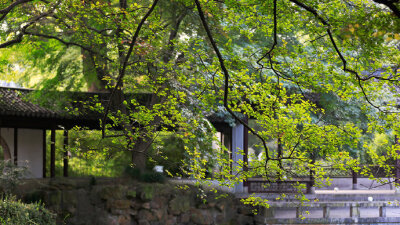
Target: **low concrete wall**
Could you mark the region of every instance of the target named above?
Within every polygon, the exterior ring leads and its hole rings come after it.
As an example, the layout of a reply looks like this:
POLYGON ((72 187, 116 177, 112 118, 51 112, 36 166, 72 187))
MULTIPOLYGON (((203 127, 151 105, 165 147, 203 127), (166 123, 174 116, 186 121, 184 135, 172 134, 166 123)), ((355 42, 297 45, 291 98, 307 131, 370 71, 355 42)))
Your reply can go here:
MULTIPOLYGON (((378 182, 374 180, 372 180, 368 178, 358 178, 357 181, 357 189, 363 190, 364 189, 385 190, 392 190, 394 186, 390 183, 394 180, 390 178, 380 178, 381 182, 385 183, 383 184, 378 182)), ((349 190, 353 189, 352 182, 352 178, 332 178, 331 185, 325 187, 317 188, 315 189, 318 190, 332 190, 336 187, 340 189, 349 190)))
POLYGON ((289 203, 283 202, 278 203, 272 203, 270 208, 266 208, 261 212, 260 216, 256 217, 256 223, 267 224, 375 224, 400 223, 400 214, 396 213, 398 210, 398 205, 393 203, 383 202, 339 202, 309 203, 304 205, 300 205, 293 202, 289 203))

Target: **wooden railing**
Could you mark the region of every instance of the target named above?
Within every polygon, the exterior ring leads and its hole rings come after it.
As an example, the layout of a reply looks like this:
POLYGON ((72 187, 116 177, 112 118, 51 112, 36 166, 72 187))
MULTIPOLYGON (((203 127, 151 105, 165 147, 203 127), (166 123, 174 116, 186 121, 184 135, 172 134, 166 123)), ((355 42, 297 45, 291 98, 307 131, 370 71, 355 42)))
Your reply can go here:
POLYGON ((251 193, 297 193, 299 190, 299 185, 304 184, 302 189, 300 190, 304 193, 309 193, 310 191, 312 181, 302 180, 295 180, 285 181, 271 182, 261 179, 251 179, 246 182, 248 187, 248 192, 251 193))

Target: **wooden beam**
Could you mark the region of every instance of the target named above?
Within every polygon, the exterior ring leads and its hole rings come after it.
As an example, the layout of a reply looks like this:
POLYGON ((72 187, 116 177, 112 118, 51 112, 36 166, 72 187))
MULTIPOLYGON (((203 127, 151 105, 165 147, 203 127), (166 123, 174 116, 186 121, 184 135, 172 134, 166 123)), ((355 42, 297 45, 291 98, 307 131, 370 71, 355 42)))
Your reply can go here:
POLYGON ((55 143, 56 135, 54 127, 51 131, 51 145, 50 165, 50 176, 51 178, 55 177, 55 143))
POLYGON ((68 177, 68 162, 69 158, 68 143, 68 130, 64 130, 64 143, 63 148, 64 152, 63 165, 63 173, 64 177, 68 177))
POLYGON ((43 129, 43 133, 42 142, 43 143, 42 150, 42 165, 43 163, 42 170, 42 177, 45 178, 46 176, 47 169, 46 171, 47 159, 46 155, 47 149, 46 133, 46 129, 43 129))
POLYGON ((17 165, 19 164, 17 164, 18 162, 18 128, 14 128, 14 155, 13 153, 14 157, 14 164, 17 165))

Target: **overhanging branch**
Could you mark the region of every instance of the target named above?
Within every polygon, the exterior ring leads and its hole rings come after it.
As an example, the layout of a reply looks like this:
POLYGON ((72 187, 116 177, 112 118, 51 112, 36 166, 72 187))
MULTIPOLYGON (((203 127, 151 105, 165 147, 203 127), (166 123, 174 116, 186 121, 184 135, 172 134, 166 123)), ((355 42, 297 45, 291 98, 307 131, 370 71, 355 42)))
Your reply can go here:
POLYGON ((263 146, 266 150, 266 154, 267 162, 270 158, 269 154, 267 150, 268 148, 266 144, 266 141, 252 128, 245 122, 234 113, 230 108, 228 104, 229 84, 229 73, 225 65, 225 63, 217 45, 210 30, 206 20, 200 4, 199 0, 194 0, 203 26, 207 34, 207 36, 211 44, 213 49, 216 54, 220 64, 220 66, 223 72, 224 76, 224 100, 223 98, 224 106, 225 108, 232 117, 244 126, 254 135, 262 141, 263 146))
POLYGON ((34 0, 19 0, 17 1, 16 1, 12 3, 8 6, 5 8, 0 10, 0 15, 1 13, 0 20, 1 22, 16 6, 26 3, 33 1, 34 0))
MULTIPOLYGON (((41 19, 51 15, 54 11, 56 7, 57 5, 58 7, 59 2, 56 2, 51 8, 49 11, 45 12, 34 17, 28 22, 23 26, 15 38, 11 40, 0 44, 0 48, 5 48, 21 42, 23 37, 26 33, 26 31, 29 27, 33 25, 37 22, 41 20, 41 19)), ((4 11, 4 13, 8 13, 10 11, 16 6, 23 3, 28 2, 30 2, 28 0, 24 0, 20 1, 14 2, 19 4, 12 4, 13 6, 12 8, 11 5, 5 9, 4 9, 0 11, 4 11), (5 10, 8 9, 9 9, 9 11, 5 10)))
POLYGON ((326 28, 327 34, 334 48, 342 63, 343 67, 343 71, 353 74, 356 78, 366 101, 372 106, 380 111, 382 111, 382 109, 378 106, 372 103, 372 102, 367 95, 361 82, 369 80, 373 78, 380 80, 391 81, 395 81, 395 80, 384 78, 377 76, 371 76, 363 78, 355 71, 347 67, 347 62, 343 55, 339 49, 335 40, 334 40, 330 25, 327 20, 326 20, 320 15, 319 15, 317 11, 311 7, 308 6, 297 0, 289 0, 298 6, 313 14, 326 28))
MULTIPOLYGON (((119 73, 116 84, 112 91, 110 95, 110 100, 106 107, 105 112, 103 117, 103 121, 105 121, 111 105, 112 99, 119 87, 121 86, 123 77, 125 76, 125 72, 128 65, 128 62, 133 50, 142 27, 147 19, 152 13, 156 6, 159 0, 154 0, 154 1, 150 8, 143 18, 141 20, 139 23, 133 36, 127 53, 123 60, 122 65, 119 71, 119 73)), ((102 135, 104 138, 105 134, 105 124, 103 124, 102 129, 102 135)))

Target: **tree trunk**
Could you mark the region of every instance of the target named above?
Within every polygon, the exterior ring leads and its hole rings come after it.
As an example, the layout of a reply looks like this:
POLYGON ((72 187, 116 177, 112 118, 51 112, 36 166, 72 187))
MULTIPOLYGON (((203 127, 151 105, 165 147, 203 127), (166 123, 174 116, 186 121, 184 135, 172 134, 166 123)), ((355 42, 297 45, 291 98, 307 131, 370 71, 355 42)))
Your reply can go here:
MULTIPOLYGON (((95 92, 102 91, 106 90, 106 84, 104 80, 102 79, 105 77, 106 73, 106 61, 102 62, 102 60, 97 60, 97 62, 98 66, 96 66, 92 55, 88 52, 84 50, 81 51, 83 57, 82 61, 83 65, 83 74, 87 84, 89 93, 90 92, 95 92)), ((104 48, 106 47, 104 46, 100 46, 99 49, 104 48)))
MULTIPOLYGON (((153 142, 153 134, 147 135, 146 133, 143 137, 138 139, 134 145, 132 151, 132 162, 134 167, 142 171, 146 169, 146 163, 148 156, 148 150, 153 142)), ((173 42, 178 36, 178 30, 181 23, 186 14, 186 12, 178 16, 179 15, 175 15, 172 27, 170 33, 169 39, 167 47, 164 53, 163 60, 166 64, 173 58, 173 54, 175 46, 173 42)), ((150 102, 145 106, 150 109, 156 104, 160 104, 165 101, 165 97, 160 97, 153 93, 150 102)), ((156 117, 145 127, 150 127, 152 128, 150 132, 155 132, 161 124, 161 118, 156 117)), ((121 112, 126 115, 128 115, 128 113, 125 106, 122 103, 121 108, 121 112)), ((133 128, 132 128, 130 124, 125 124, 124 127, 131 132, 133 128)), ((121 7, 126 7, 126 0, 120 0, 121 7)), ((155 81, 158 77, 164 74, 154 74, 155 81)), ((149 67, 156 67, 152 63, 149 67)), ((149 132, 146 128, 143 128, 145 132, 149 132)), ((142 132, 140 130, 136 132, 142 132)))
POLYGON ((146 165, 147 155, 148 149, 151 144, 151 140, 146 140, 149 138, 145 138, 147 139, 145 140, 140 139, 135 145, 135 147, 133 151, 132 152, 132 161, 133 167, 143 171, 146 169, 146 165))
MULTIPOLYGON (((106 60, 103 59, 102 54, 96 55, 96 61, 93 55, 89 52, 81 48, 82 62, 82 72, 84 76, 87 86, 89 92, 97 92, 106 90, 106 82, 102 79, 105 77, 107 68, 106 60)), ((105 54, 107 49, 105 44, 95 44, 89 47, 92 49, 95 49, 105 54)), ((88 23, 88 18, 80 18, 85 22, 83 23, 88 23)), ((85 5, 91 2, 86 0, 82 2, 85 5)), ((88 37, 93 39, 93 36, 88 37)))

